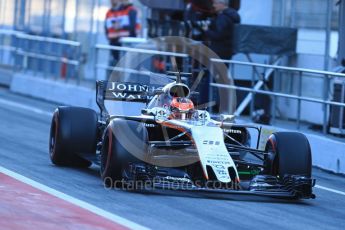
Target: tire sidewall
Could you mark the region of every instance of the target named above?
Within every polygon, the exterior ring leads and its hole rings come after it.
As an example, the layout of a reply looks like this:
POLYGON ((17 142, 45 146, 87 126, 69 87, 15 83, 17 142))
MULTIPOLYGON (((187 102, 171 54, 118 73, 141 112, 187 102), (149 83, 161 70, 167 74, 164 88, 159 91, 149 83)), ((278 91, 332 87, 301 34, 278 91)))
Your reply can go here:
MULTIPOLYGON (((131 153, 131 149, 128 148, 128 143, 124 143, 123 139, 127 137, 126 136, 125 129, 136 127, 141 124, 143 131, 138 133, 137 138, 140 139, 140 144, 128 139, 130 145, 137 146, 143 143, 147 143, 148 139, 147 130, 144 124, 138 122, 119 119, 113 119, 109 124, 103 135, 103 139, 101 155, 101 166, 100 173, 103 180, 106 186, 112 186, 109 184, 115 185, 121 183, 123 176, 123 170, 128 167, 130 163, 138 163, 143 162, 131 153), (121 136, 119 138, 119 132, 121 132, 121 136)), ((143 145, 139 154, 145 154, 147 151, 147 146, 143 145)))
POLYGON ((53 115, 50 131, 49 148, 50 158, 53 164, 64 166, 90 167, 91 163, 87 160, 82 158, 77 154, 87 153, 96 154, 96 148, 98 131, 97 130, 98 120, 96 112, 87 108, 63 106, 56 109, 53 115))
POLYGON ((268 168, 269 174, 274 175, 274 176, 278 175, 282 178, 287 175, 299 175, 304 176, 311 177, 311 167, 312 163, 311 154, 311 150, 309 142, 305 135, 295 132, 279 132, 271 135, 268 140, 265 148, 268 153, 265 164, 268 168))

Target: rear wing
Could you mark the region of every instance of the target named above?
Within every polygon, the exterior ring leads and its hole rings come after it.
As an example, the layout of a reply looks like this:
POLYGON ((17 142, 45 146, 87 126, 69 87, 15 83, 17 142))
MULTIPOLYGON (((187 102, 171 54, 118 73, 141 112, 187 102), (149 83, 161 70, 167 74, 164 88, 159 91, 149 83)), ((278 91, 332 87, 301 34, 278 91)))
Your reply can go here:
POLYGON ((136 102, 143 103, 148 103, 152 99, 155 94, 155 90, 162 88, 159 86, 155 86, 136 83, 126 82, 120 82, 100 81, 96 81, 96 102, 101 111, 101 116, 105 117, 109 116, 104 103, 105 100, 116 101, 136 102))

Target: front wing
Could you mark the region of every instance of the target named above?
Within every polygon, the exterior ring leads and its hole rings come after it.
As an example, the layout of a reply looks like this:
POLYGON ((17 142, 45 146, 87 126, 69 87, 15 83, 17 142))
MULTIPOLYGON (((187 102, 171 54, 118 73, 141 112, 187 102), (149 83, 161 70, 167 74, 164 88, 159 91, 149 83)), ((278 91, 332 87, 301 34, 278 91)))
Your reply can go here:
POLYGON ((206 193, 231 194, 246 195, 263 196, 275 198, 292 199, 308 199, 317 197, 313 194, 312 189, 315 184, 315 180, 304 176, 294 175, 287 175, 282 179, 268 175, 258 175, 249 181, 243 182, 238 182, 225 184, 220 182, 216 183, 212 182, 207 184, 197 185, 193 182, 185 175, 180 174, 175 176, 171 175, 169 176, 156 174, 154 175, 146 171, 144 166, 138 165, 131 165, 131 172, 129 172, 124 180, 125 184, 133 186, 137 190, 155 191, 155 190, 178 191, 206 193))

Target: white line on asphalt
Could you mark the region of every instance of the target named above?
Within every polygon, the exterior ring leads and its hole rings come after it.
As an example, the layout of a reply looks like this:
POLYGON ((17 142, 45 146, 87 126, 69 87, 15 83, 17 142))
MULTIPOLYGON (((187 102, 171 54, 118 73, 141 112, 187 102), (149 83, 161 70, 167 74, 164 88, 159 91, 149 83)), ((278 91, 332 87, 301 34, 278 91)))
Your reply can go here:
POLYGON ((345 197, 345 192, 344 192, 337 190, 333 189, 318 185, 315 185, 315 187, 320 189, 335 193, 340 195, 344 195, 345 197))
POLYGON ((88 203, 68 195, 51 188, 47 186, 30 179, 26 177, 0 166, 0 172, 9 176, 15 179, 31 186, 35 188, 50 194, 63 200, 73 204, 89 211, 95 214, 103 217, 123 226, 132 229, 140 229, 144 230, 149 229, 131 221, 111 213, 97 207, 88 203))
POLYGON ((0 99, 0 103, 5 105, 10 106, 17 108, 26 110, 32 112, 42 115, 48 116, 51 117, 52 115, 52 113, 47 111, 42 110, 34 107, 30 106, 15 102, 2 99, 0 99))

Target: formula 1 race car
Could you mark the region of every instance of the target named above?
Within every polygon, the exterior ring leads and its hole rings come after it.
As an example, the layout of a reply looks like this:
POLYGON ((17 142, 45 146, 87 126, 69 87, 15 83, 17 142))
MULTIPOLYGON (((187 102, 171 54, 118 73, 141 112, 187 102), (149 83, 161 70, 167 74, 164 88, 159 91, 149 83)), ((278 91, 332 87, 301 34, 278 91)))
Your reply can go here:
POLYGON ((303 134, 294 132, 274 132, 268 139, 264 150, 259 150, 261 127, 234 123, 234 116, 224 115, 214 116, 207 111, 198 109, 194 102, 193 96, 198 94, 181 81, 181 75, 177 74, 177 79, 160 88, 134 83, 98 81, 96 98, 100 111, 99 115, 92 109, 76 107, 58 107, 52 118, 49 149, 51 160, 54 164, 61 166, 88 167, 93 163, 100 166, 100 173, 105 185, 114 186, 135 185, 135 189, 166 189, 246 194, 291 199, 316 198, 311 189, 315 184, 315 180, 311 178, 311 150, 308 140, 303 134), (137 116, 117 115, 115 110, 111 115, 104 103, 116 103, 146 102, 146 105, 137 116), (256 133, 256 140, 253 145, 253 133, 256 133))

